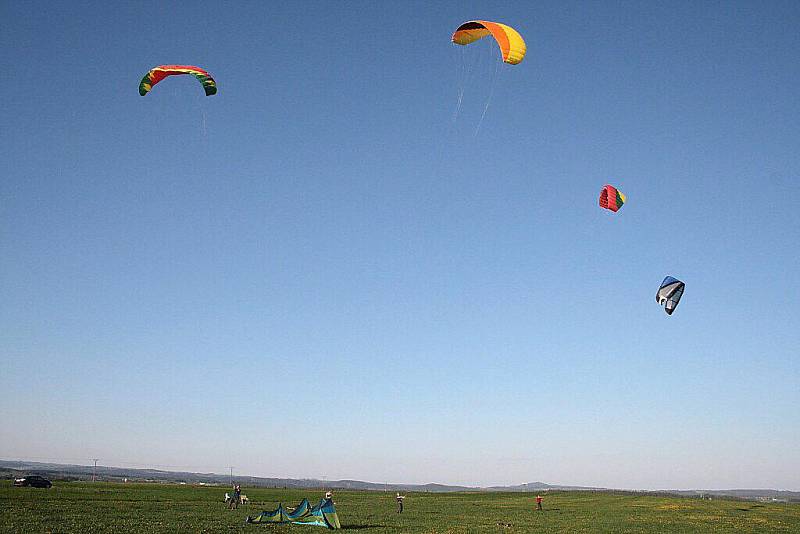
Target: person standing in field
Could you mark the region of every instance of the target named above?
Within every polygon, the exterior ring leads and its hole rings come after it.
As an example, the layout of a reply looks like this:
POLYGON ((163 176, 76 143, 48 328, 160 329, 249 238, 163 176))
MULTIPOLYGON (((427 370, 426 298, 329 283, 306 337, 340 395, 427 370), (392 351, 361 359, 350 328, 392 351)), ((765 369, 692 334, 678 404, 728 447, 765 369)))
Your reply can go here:
POLYGON ((537 511, 541 511, 543 510, 542 505, 542 500, 543 500, 541 496, 537 494, 536 499, 537 507, 537 511))
POLYGON ((398 512, 396 513, 402 513, 403 511, 403 502, 405 498, 405 496, 401 496, 398 491, 398 493, 396 493, 396 499, 398 506, 398 512))
POLYGON ((241 492, 240 485, 233 485, 233 493, 230 499, 229 505, 229 509, 237 509, 240 503, 241 497, 241 492))

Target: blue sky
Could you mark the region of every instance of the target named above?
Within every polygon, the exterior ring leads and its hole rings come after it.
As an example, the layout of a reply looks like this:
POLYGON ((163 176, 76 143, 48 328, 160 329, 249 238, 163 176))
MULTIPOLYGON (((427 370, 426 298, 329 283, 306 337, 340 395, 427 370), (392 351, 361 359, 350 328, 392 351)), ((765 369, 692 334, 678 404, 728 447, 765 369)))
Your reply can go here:
POLYGON ((3 3, 0 7, 2 162, 0 199, 0 456, 117 465, 155 465, 271 476, 353 478, 375 481, 504 484, 534 481, 630 488, 768 487, 800 490, 800 321, 796 307, 800 291, 800 110, 800 6, 795 2, 628 2, 278 3, 3 3), (458 24, 477 17, 513 25, 527 40, 528 57, 518 66, 499 64, 491 41, 459 48, 448 41, 458 24), (199 64, 215 75, 220 93, 207 99, 194 79, 170 77, 142 99, 136 89, 146 70, 163 63, 199 64), (668 274, 686 281, 686 295, 670 318, 653 301, 659 282, 668 274), (615 183, 629 199, 617 215, 597 208, 597 194, 604 183, 615 183))

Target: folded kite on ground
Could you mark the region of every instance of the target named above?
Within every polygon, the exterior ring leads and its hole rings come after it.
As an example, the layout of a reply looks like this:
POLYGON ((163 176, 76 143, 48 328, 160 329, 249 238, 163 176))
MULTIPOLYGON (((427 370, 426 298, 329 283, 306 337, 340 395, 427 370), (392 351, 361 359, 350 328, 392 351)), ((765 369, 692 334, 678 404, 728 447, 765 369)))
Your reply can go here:
POLYGON ((333 501, 330 499, 321 499, 317 506, 311 507, 307 499, 304 499, 293 511, 289 512, 279 503, 278 509, 271 511, 265 511, 254 517, 247 516, 246 523, 266 523, 311 525, 316 526, 326 527, 330 529, 340 529, 341 527, 333 501))

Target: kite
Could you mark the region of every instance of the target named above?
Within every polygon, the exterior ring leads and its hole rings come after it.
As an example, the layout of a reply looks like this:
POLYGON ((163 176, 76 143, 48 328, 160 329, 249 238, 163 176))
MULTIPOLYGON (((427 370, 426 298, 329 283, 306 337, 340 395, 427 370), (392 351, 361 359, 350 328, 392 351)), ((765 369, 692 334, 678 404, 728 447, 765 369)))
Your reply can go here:
POLYGON ((626 196, 614 187, 607 184, 601 190, 599 200, 600 207, 616 212, 620 209, 626 200, 626 196))
POLYGON ((656 302, 660 305, 665 305, 665 312, 670 316, 676 308, 684 292, 685 286, 684 282, 678 280, 671 276, 667 276, 662 282, 656 296, 656 302))
POLYGON ((196 66, 180 65, 163 65, 152 68, 142 79, 139 86, 139 94, 144 97, 152 88, 155 85, 165 78, 174 75, 193 75, 200 81, 205 91, 206 96, 210 96, 217 93, 217 89, 216 82, 208 72, 196 66))
POLYGON ((523 59, 526 53, 526 44, 522 37, 515 29, 503 24, 489 21, 476 20, 466 22, 459 26, 453 34, 451 39, 454 44, 467 45, 479 40, 488 35, 492 35, 500 48, 502 56, 504 62, 514 65, 519 64, 523 59))
POLYGON ((292 511, 288 511, 280 502, 277 509, 272 511, 264 511, 259 515, 252 517, 248 516, 245 523, 262 523, 285 524, 308 525, 326 527, 329 529, 341 529, 341 525, 332 499, 321 499, 317 505, 312 507, 306 498, 292 511))

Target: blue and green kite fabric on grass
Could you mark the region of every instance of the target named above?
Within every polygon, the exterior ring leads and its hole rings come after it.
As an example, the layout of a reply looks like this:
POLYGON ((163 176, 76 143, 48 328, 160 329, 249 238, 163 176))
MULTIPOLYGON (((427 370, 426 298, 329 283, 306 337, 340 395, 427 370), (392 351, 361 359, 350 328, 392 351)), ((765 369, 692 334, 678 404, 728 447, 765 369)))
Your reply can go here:
POLYGON ((312 507, 307 499, 304 499, 293 511, 289 512, 280 503, 277 509, 273 511, 265 511, 254 517, 247 517, 246 523, 284 523, 319 526, 331 529, 340 529, 341 527, 333 501, 330 499, 321 499, 317 505, 312 507))

